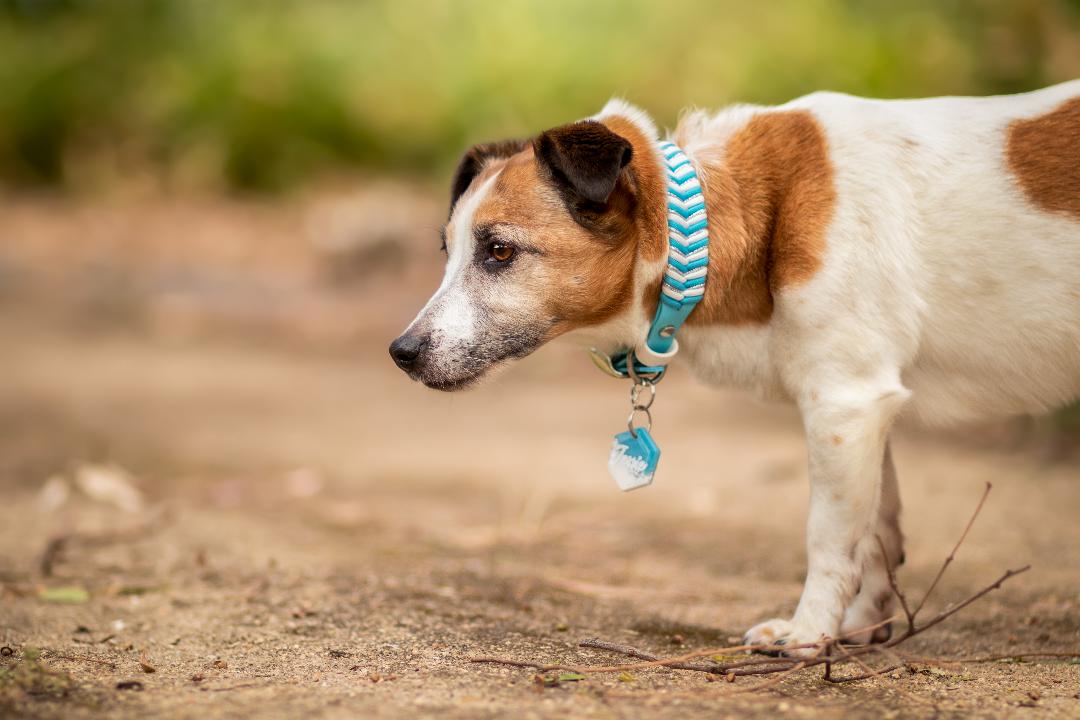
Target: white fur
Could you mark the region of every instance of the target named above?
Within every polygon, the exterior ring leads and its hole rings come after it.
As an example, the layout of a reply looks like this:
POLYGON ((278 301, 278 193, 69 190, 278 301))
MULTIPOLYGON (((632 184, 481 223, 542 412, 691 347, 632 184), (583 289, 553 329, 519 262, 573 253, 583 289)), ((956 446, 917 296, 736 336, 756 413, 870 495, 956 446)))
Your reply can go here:
MULTIPOLYGON (((806 283, 778 294, 771 322, 761 327, 685 327, 679 334, 683 358, 704 382, 745 387, 765 397, 795 401, 803 415, 809 446, 811 498, 807 535, 809 567, 803 596, 792 619, 765 622, 748 632, 748 641, 802 643, 859 630, 889 617, 886 562, 894 566, 902 554, 895 475, 887 450, 888 429, 901 414, 935 424, 1049 410, 1080 396, 1080 219, 1035 208, 1008 172, 1004 152, 1007 125, 1014 120, 1044 114, 1080 92, 1080 80, 1026 94, 1006 97, 879 101, 821 92, 776 108, 739 106, 711 115, 697 111, 684 118, 673 138, 693 160, 698 152, 720 153, 728 138, 756 114, 802 108, 811 112, 825 132, 838 196, 821 270, 806 283), (883 558, 875 536, 881 536, 888 556, 883 558)), ((646 317, 635 307, 635 319, 622 317, 595 331, 604 342, 634 346, 649 326, 646 317)), ((654 127, 639 109, 613 100, 598 117, 622 113, 646 129, 654 127)))
POLYGON ((659 135, 656 125, 646 111, 620 98, 612 98, 593 119, 602 121, 606 117, 621 117, 629 120, 639 128, 647 137, 657 139, 659 135))
POLYGON ((471 187, 460 200, 446 229, 447 255, 447 264, 440 287, 419 312, 405 332, 409 332, 420 319, 430 313, 431 332, 432 340, 446 346, 467 345, 474 337, 477 331, 473 301, 464 282, 464 274, 475 252, 475 241, 473 235, 473 216, 500 173, 495 173, 475 189, 471 187))
MULTIPOLYGON (((1080 80, 1028 94, 1005 97, 880 101, 820 92, 778 107, 737 106, 715 114, 693 112, 684 117, 672 138, 693 161, 703 153, 720 158, 729 138, 757 114, 796 109, 810 111, 825 133, 837 200, 827 233, 821 268, 808 281, 777 293, 770 322, 760 326, 685 326, 679 334, 680 356, 704 382, 737 386, 797 404, 806 427, 811 482, 806 586, 793 618, 766 621, 747 632, 749 642, 799 644, 842 634, 866 641, 876 633, 867 628, 889 617, 888 572, 903 556, 897 483, 887 440, 891 426, 902 414, 926 422, 945 423, 1050 409, 1080 396, 1080 219, 1035 208, 1009 173, 1004 155, 1007 127, 1016 119, 1041 115, 1080 93, 1080 80)), ((494 176, 461 197, 449 227, 449 259, 443 284, 417 317, 431 317, 432 341, 464 357, 479 334, 478 315, 464 278, 474 253, 473 216, 494 182, 494 176)), ((665 261, 638 262, 633 280, 638 302, 605 324, 575 333, 606 350, 639 346, 649 330, 642 289, 660 276, 665 261)), ((656 127, 642 110, 614 99, 595 118, 626 117, 649 138, 657 138, 656 127)))

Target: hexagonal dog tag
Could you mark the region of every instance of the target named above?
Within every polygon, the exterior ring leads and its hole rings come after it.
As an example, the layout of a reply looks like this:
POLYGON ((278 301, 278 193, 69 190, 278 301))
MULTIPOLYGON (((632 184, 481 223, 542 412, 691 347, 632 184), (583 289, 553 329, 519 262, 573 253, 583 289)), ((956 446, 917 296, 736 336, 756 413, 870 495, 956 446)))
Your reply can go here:
POLYGON ((660 450, 645 427, 636 429, 633 433, 625 431, 615 436, 608 464, 609 471, 621 490, 628 491, 651 484, 660 456, 660 450))

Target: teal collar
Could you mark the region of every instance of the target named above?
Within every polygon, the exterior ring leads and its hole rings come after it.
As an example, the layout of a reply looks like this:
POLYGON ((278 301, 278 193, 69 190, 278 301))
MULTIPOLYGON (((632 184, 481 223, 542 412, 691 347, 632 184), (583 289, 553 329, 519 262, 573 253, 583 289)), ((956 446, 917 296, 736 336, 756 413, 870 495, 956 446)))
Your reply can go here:
POLYGON ((655 383, 662 377, 668 364, 679 350, 675 335, 704 294, 708 264, 708 224, 702 188, 695 169, 686 155, 676 144, 666 141, 659 144, 666 165, 669 250, 657 311, 644 343, 635 348, 625 349, 610 357, 594 348, 591 352, 594 362, 604 371, 616 377, 645 377, 655 383))

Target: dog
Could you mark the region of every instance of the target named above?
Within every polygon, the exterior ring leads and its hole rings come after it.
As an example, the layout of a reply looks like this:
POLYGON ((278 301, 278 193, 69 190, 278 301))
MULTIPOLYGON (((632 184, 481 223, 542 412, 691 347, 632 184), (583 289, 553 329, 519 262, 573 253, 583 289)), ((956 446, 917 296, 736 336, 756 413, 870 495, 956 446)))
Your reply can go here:
MULTIPOLYGON (((1080 397, 1080 85, 1080 79, 1022 95, 881 101, 822 91, 776 106, 738 105, 718 112, 688 111, 670 136, 695 166, 708 215, 709 255, 704 296, 679 332, 680 357, 704 383, 748 388, 763 398, 792 402, 802 414, 809 450, 810 504, 807 530, 808 572, 794 617, 768 620, 747 630, 745 643, 792 648, 833 637, 859 643, 886 641, 894 605, 888 573, 904 561, 899 492, 888 437, 899 415, 937 425, 1051 410, 1080 397)), ((572 332, 609 353, 642 346, 656 311, 668 250, 665 172, 656 125, 644 111, 616 98, 591 118, 550 129, 531 139, 479 145, 466 152, 453 178, 450 215, 442 236, 447 265, 441 286, 389 350, 397 365, 431 389, 462 390, 556 337, 572 332)))

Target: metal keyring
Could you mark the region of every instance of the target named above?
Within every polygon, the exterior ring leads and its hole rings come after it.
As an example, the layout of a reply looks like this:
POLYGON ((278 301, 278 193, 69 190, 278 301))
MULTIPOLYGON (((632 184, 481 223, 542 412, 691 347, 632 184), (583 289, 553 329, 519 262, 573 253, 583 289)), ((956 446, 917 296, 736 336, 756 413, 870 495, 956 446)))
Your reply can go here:
POLYGON ((634 426, 634 419, 639 413, 643 413, 646 417, 647 422, 644 427, 647 430, 651 430, 652 422, 651 411, 646 407, 634 407, 629 414, 627 422, 627 426, 631 436, 636 439, 637 437, 637 430, 634 426))
POLYGON ((655 384, 648 380, 640 380, 633 385, 630 392, 631 404, 634 409, 641 410, 648 410, 656 399, 656 389, 655 384), (650 391, 650 395, 647 402, 643 404, 639 402, 641 391, 643 387, 647 387, 650 391))
POLYGON ((639 374, 636 369, 636 354, 632 351, 627 353, 626 362, 627 375, 636 383, 646 381, 656 385, 664 376, 666 368, 662 368, 657 372, 645 374, 639 374))

